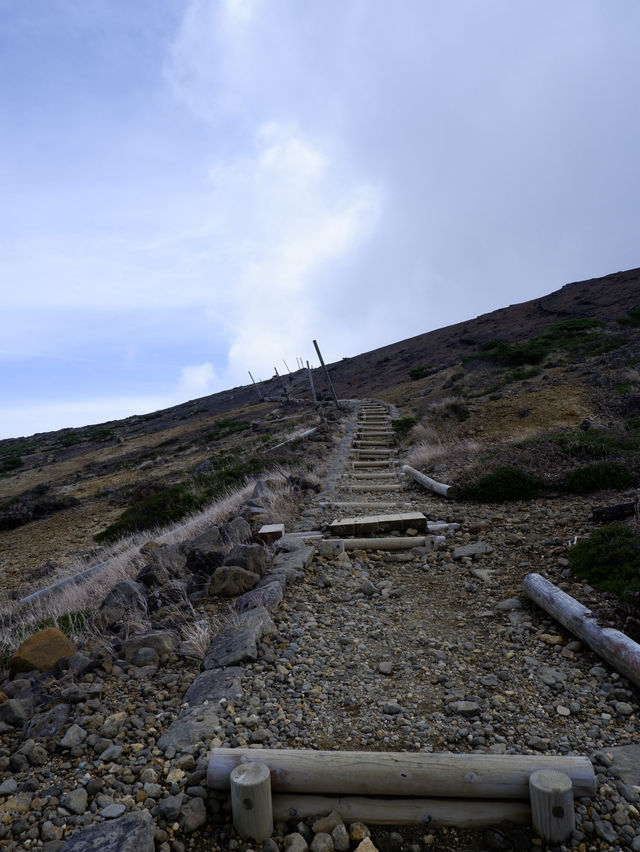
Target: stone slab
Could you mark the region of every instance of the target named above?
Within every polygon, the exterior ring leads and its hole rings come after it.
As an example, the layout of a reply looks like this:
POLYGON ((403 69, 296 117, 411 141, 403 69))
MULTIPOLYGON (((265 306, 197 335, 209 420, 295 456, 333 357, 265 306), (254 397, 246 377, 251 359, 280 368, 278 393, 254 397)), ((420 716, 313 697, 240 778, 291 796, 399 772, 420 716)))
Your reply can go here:
POLYGON ((422 512, 410 512, 367 516, 360 518, 349 518, 332 522, 329 526, 330 535, 358 535, 364 533, 369 533, 393 531, 404 531, 410 528, 414 528, 421 532, 427 529, 427 518, 422 512))
POLYGON ((100 823, 76 832, 69 840, 60 847, 60 852, 154 852, 155 846, 155 823, 150 813, 142 810, 129 813, 117 819, 100 823))
POLYGON ((183 697, 183 701, 188 702, 192 707, 202 704, 206 701, 213 703, 219 702, 221 698, 232 699, 242 693, 241 682, 243 667, 228 667, 226 668, 205 670, 196 677, 183 697))
POLYGON ((473 557, 477 555, 491 554, 493 552, 493 548, 489 545, 483 542, 476 542, 464 546, 456 547, 453 552, 453 559, 460 559, 464 557, 473 557))

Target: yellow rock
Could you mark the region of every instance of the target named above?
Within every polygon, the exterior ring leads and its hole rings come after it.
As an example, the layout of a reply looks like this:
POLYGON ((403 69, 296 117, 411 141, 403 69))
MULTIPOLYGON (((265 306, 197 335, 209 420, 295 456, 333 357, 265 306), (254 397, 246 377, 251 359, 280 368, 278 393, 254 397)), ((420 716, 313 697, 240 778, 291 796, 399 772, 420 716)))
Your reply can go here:
POLYGON ((75 648, 73 644, 59 629, 51 627, 39 631, 26 639, 12 656, 10 660, 10 669, 12 673, 22 672, 35 670, 46 671, 53 669, 60 660, 71 657, 75 652, 75 648))
POLYGON ((365 837, 359 844, 356 848, 355 852, 378 852, 378 850, 369 837, 365 837))

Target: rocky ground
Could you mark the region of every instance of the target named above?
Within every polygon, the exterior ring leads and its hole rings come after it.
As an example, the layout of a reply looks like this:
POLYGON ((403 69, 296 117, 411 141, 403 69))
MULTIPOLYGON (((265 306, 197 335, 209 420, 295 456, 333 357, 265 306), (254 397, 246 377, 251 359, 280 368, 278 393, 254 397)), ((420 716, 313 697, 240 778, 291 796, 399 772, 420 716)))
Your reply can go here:
MULTIPOLYGON (((176 850, 247 850, 261 846, 240 840, 231 827, 226 793, 206 787, 209 748, 238 746, 385 751, 431 751, 585 755, 592 758, 600 786, 595 798, 576 802, 576 831, 564 849, 640 851, 640 756, 637 690, 522 595, 521 579, 529 571, 539 571, 588 606, 598 606, 599 595, 569 575, 566 558, 569 542, 589 532, 590 500, 562 498, 501 506, 455 505, 410 485, 392 485, 386 491, 352 492, 343 478, 354 429, 354 414, 328 467, 323 494, 301 496, 297 536, 287 539, 264 568, 257 587, 241 600, 201 663, 158 622, 152 635, 124 638, 116 647, 85 647, 72 654, 69 665, 44 674, 21 673, 4 683, 0 761, 0 849, 129 849, 176 850), (382 504, 385 511, 423 511, 429 519, 458 524, 434 549, 419 547, 397 551, 353 550, 332 555, 304 532, 319 529, 339 516, 368 514, 382 504), (478 553, 465 556, 464 546, 479 543, 478 553)), ((473 832, 450 828, 377 826, 344 828, 296 821, 279 824, 264 850, 303 849, 311 842, 314 852, 355 849, 369 830, 379 850, 464 850, 541 848, 530 827, 504 825, 473 832)), ((215 610, 217 601, 205 599, 199 605, 215 610)))

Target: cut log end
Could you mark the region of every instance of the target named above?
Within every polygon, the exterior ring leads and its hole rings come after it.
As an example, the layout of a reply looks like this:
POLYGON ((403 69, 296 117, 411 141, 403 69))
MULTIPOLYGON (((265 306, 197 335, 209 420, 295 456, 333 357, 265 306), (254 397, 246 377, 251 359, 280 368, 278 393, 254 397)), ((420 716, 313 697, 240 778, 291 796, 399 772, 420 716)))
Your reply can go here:
POLYGON ((561 843, 569 838, 575 826, 575 819, 573 797, 573 788, 571 780, 566 774, 557 771, 543 769, 532 773, 529 780, 532 824, 535 830, 544 841, 551 844, 561 843))

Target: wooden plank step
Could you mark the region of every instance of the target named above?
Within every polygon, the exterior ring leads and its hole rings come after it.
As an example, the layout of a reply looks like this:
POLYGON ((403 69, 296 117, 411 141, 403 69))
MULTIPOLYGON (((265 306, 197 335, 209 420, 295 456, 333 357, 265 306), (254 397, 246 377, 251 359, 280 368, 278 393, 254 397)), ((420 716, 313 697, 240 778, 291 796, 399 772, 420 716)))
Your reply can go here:
POLYGON ((330 534, 343 535, 357 535, 367 533, 375 533, 393 531, 405 531, 411 527, 424 532, 427 528, 427 518, 422 512, 409 512, 384 515, 374 515, 361 518, 350 518, 334 521, 329 527, 330 534))

